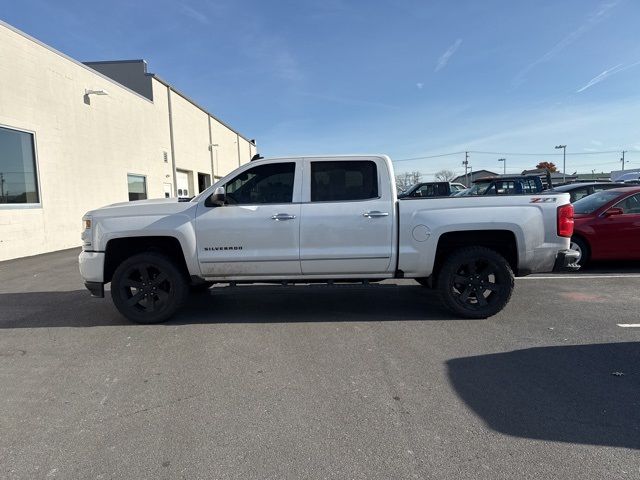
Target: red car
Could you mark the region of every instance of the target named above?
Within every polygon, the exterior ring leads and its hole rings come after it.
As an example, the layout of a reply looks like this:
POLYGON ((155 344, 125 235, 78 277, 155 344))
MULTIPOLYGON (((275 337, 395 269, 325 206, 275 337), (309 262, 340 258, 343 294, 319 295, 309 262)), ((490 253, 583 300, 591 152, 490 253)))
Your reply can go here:
POLYGON ((584 265, 591 260, 640 260, 640 187, 635 186, 605 190, 583 198, 574 203, 575 214, 574 234, 571 240, 571 248, 581 253, 578 263, 584 265))

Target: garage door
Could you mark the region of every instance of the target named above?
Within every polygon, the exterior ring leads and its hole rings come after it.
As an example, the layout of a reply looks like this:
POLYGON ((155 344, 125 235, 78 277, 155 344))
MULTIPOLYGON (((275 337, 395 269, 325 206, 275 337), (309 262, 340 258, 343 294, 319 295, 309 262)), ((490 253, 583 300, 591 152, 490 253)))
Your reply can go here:
POLYGON ((189 191, 189 177, 187 172, 178 171, 176 172, 177 188, 177 193, 179 198, 189 198, 192 196, 189 191))

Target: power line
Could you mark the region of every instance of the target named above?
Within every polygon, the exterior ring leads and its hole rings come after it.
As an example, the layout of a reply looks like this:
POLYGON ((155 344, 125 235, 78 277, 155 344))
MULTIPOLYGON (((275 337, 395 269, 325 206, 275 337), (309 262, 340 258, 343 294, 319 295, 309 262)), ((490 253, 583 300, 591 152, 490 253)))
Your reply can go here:
MULTIPOLYGON (((564 155, 561 153, 549 153, 515 152, 498 152, 476 151, 469 151, 472 153, 477 154, 500 155, 527 156, 557 156, 564 155)), ((592 155, 605 154, 620 153, 620 150, 611 150, 609 151, 599 151, 577 152, 567 152, 566 154, 567 156, 572 155, 592 155)))
POLYGON ((393 162, 398 162, 416 160, 428 159, 441 157, 457 155, 464 154, 465 152, 463 151, 459 151, 461 152, 456 152, 439 154, 428 156, 418 157, 399 159, 394 159, 393 162))
MULTIPOLYGON (((482 155, 521 156, 557 156, 564 155, 561 153, 556 153, 542 152, 538 153, 532 152, 504 152, 482 151, 474 151, 470 150, 468 151, 461 151, 431 155, 427 156, 417 157, 398 159, 394 159, 393 162, 398 162, 419 160, 443 157, 457 155, 461 155, 466 153, 470 153, 482 155)), ((566 153, 567 156, 596 155, 620 153, 620 150, 607 150, 605 151, 571 152, 566 153)), ((628 151, 627 149, 626 154, 640 154, 640 151, 628 151)))

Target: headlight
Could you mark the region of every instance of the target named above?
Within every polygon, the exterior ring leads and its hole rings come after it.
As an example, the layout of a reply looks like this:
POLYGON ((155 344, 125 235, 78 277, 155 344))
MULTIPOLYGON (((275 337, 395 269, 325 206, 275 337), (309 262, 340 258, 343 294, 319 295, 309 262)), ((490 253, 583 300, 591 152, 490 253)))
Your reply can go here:
POLYGON ((92 221, 91 217, 85 216, 82 220, 83 229, 81 233, 82 244, 83 250, 91 249, 92 245, 92 221))

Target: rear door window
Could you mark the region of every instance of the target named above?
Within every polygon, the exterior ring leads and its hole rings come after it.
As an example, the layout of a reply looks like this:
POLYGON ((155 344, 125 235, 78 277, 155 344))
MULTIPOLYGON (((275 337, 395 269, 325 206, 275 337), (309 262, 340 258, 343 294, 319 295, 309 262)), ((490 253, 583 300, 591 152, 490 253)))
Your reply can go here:
POLYGON ((323 202, 359 200, 378 198, 378 179, 376 163, 372 161, 320 161, 311 163, 311 202, 323 202))

